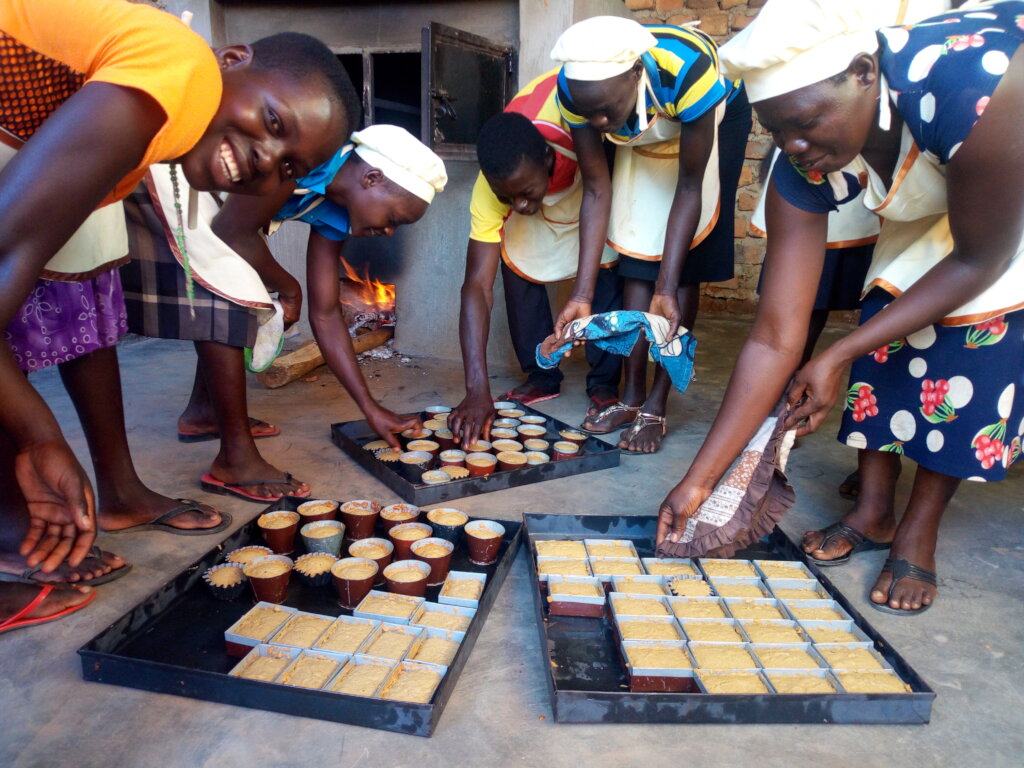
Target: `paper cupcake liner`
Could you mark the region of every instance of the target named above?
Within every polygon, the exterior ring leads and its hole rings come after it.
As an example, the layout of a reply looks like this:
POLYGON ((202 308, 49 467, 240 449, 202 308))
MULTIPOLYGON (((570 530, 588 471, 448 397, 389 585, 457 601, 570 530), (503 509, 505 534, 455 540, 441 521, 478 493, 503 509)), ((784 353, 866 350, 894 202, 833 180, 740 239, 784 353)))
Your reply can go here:
MULTIPOLYGON (((267 556, 273 554, 272 550, 268 547, 260 545, 247 545, 249 546, 240 547, 225 554, 224 563, 232 563, 231 556, 238 552, 246 550, 256 550, 260 553, 257 557, 267 556)), ((238 562, 239 563, 233 563, 243 567, 245 563, 238 562)))
POLYGON ((218 599, 228 601, 237 599, 245 588, 248 580, 243 572, 241 579, 238 584, 225 587, 214 585, 211 580, 211 574, 215 571, 228 567, 241 569, 241 564, 231 563, 225 563, 209 568, 203 575, 203 579, 213 596, 218 599))
POLYGON ((309 553, 296 559, 293 570, 296 577, 303 583, 310 586, 324 586, 331 582, 331 570, 329 567, 325 572, 311 576, 302 572, 300 567, 304 559, 314 556, 318 557, 324 553, 309 553))

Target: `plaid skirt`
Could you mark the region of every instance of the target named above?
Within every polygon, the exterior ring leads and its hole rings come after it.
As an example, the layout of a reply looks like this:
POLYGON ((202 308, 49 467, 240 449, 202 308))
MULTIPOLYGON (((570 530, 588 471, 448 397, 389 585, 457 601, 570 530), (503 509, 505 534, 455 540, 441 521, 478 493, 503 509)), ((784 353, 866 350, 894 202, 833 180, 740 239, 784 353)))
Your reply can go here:
POLYGON ((187 295, 185 271, 176 259, 168 241, 169 237, 145 187, 141 184, 124 203, 131 261, 122 268, 122 282, 129 330, 134 333, 157 338, 216 342, 235 347, 252 347, 257 336, 258 320, 255 311, 226 300, 194 281, 194 297, 191 302, 187 295))

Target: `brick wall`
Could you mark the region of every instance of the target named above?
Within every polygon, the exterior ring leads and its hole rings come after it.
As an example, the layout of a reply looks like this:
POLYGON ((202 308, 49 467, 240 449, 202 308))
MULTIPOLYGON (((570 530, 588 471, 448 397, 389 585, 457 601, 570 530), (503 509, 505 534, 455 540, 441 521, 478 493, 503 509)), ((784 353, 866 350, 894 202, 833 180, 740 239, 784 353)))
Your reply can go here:
MULTIPOLYGON (((723 211, 723 215, 734 215, 736 258, 735 276, 731 281, 704 285, 701 301, 701 312, 737 314, 751 314, 757 302, 756 289, 764 252, 764 239, 751 234, 749 220, 760 194, 759 166, 763 157, 770 151, 771 138, 761 130, 755 115, 753 128, 746 147, 745 164, 740 177, 736 208, 733 212, 723 211)), ((663 22, 677 25, 700 19, 700 29, 721 44, 750 23, 767 0, 624 0, 639 21, 648 23, 663 22)))

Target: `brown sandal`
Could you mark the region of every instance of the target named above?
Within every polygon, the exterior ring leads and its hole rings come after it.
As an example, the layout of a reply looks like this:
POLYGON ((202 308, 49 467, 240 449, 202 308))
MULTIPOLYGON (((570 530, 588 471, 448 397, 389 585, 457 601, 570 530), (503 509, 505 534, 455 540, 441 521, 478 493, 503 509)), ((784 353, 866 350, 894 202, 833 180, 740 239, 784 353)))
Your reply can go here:
MULTIPOLYGON (((632 442, 639 434, 644 429, 651 426, 661 426, 661 437, 666 435, 667 429, 666 417, 640 411, 636 416, 630 426, 624 431, 620 437, 620 442, 632 442)), ((641 451, 633 451, 625 449, 620 449, 622 453, 629 455, 647 455, 647 452, 641 451)))
POLYGON ((640 411, 640 407, 627 406, 620 401, 608 406, 602 410, 592 419, 585 418, 579 428, 585 433, 599 435, 611 433, 628 422, 627 420, 617 421, 610 423, 620 413, 635 418, 640 411), (595 425, 587 427, 588 424, 595 425))

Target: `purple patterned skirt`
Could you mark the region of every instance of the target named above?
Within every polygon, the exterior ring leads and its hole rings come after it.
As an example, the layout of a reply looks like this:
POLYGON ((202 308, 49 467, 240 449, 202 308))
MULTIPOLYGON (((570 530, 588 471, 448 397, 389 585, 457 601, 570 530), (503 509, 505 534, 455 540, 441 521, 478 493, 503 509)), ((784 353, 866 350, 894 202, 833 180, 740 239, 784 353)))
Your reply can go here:
POLYGON ((10 346, 18 364, 23 371, 30 372, 69 361, 106 347, 114 346, 127 331, 127 321, 119 271, 113 269, 81 282, 63 282, 40 279, 4 333, 4 338, 10 346))

